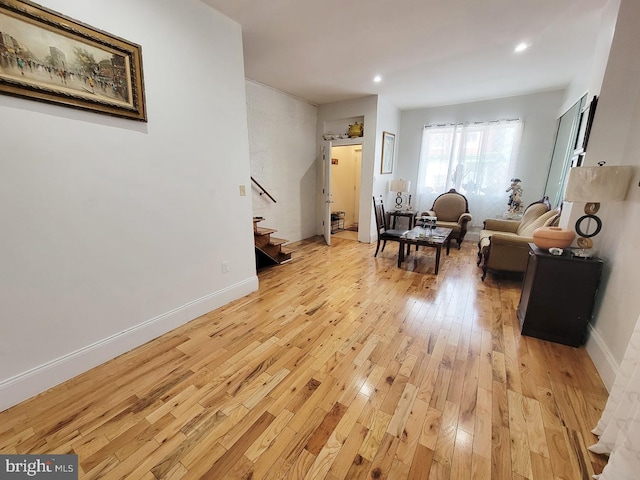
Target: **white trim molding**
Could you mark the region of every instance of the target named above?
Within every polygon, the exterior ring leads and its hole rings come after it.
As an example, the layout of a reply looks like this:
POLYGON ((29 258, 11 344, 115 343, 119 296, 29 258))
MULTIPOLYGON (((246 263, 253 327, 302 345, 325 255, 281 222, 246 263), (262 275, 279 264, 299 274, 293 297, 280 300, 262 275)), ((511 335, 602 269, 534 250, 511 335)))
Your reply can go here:
POLYGON ((246 295, 258 289, 258 277, 254 276, 246 280, 200 298, 120 332, 7 379, 0 381, 0 412, 112 359, 162 335, 190 321, 246 295))
POLYGON ((619 370, 619 366, 616 362, 614 357, 597 331, 589 324, 588 329, 589 335, 585 346, 586 350, 593 362, 606 388, 610 392, 619 370))

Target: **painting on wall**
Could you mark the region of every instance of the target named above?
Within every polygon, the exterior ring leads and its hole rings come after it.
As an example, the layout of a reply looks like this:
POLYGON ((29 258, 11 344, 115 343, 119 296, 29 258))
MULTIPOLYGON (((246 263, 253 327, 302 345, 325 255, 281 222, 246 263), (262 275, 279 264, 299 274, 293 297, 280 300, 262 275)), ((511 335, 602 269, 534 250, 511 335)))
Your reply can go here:
POLYGON ((0 0, 0 93, 77 108, 142 121, 147 121, 143 82, 141 47, 137 45, 25 0, 0 0))
POLYGON ((395 134, 387 132, 383 132, 382 151, 381 174, 388 174, 392 173, 393 168, 393 164, 395 145, 395 134))

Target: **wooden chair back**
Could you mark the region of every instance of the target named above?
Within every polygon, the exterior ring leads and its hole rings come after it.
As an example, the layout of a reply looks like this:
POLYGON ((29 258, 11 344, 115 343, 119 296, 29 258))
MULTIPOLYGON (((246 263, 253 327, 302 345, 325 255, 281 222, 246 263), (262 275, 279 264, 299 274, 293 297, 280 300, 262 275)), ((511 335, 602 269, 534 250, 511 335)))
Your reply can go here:
POLYGON ((380 198, 379 202, 376 202, 376 198, 373 196, 373 201, 378 234, 383 233, 387 230, 386 219, 382 197, 380 198))

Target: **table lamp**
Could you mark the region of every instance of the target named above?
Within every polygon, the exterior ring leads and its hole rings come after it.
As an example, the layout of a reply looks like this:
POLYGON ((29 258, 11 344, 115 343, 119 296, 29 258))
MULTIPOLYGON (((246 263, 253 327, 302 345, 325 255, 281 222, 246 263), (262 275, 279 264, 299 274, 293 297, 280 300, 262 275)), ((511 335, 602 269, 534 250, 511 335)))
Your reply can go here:
POLYGON ((593 254, 593 244, 592 237, 596 236, 602 229, 602 220, 595 215, 599 210, 600 203, 620 201, 625 199, 633 170, 633 166, 604 166, 604 162, 600 162, 600 166, 588 167, 575 167, 570 169, 564 196, 564 200, 568 202, 586 202, 584 209, 585 214, 576 221, 575 228, 576 232, 579 236, 577 243, 579 249, 574 251, 575 256, 588 257, 593 254), (595 222, 595 229, 591 230, 591 222, 595 222))
POLYGON ((395 200, 395 210, 401 210, 402 208, 403 199, 402 194, 409 192, 410 188, 410 181, 400 179, 396 179, 391 181, 390 186, 390 191, 394 191, 398 193, 395 200))

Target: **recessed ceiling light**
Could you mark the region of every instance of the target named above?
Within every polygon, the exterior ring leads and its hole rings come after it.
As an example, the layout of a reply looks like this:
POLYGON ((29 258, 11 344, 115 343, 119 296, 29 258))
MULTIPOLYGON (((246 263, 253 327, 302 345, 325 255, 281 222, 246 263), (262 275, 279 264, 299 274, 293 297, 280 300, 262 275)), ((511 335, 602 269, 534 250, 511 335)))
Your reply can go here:
POLYGON ((520 43, 515 47, 514 52, 518 53, 522 52, 528 48, 528 45, 525 43, 520 43))
POLYGON ((380 75, 376 75, 373 80, 373 81, 377 83, 381 82, 382 78, 380 75))

